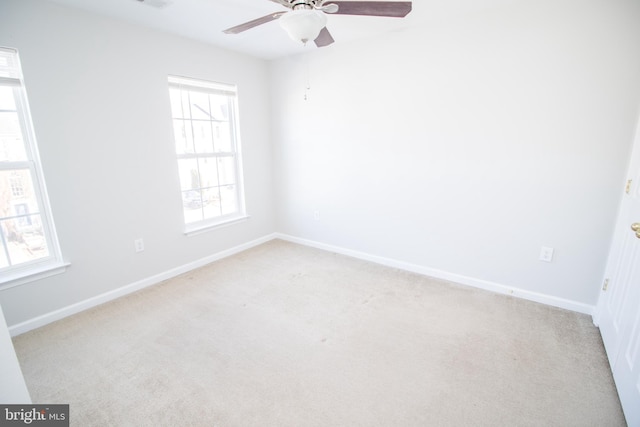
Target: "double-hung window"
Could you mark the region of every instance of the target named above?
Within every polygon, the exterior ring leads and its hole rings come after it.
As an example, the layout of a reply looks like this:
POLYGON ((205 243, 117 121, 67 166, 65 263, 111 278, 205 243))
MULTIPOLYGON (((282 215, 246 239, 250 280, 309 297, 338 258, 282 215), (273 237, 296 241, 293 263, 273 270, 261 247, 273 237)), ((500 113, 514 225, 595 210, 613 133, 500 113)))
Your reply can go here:
POLYGON ((175 143, 186 232, 199 230, 238 220, 246 217, 242 184, 242 174, 238 127, 237 91, 235 86, 180 77, 169 76, 169 87, 175 143))
POLYGON ((29 277, 47 274, 64 267, 51 215, 40 162, 17 50, 6 48, 0 48, 0 286, 20 283, 29 277))

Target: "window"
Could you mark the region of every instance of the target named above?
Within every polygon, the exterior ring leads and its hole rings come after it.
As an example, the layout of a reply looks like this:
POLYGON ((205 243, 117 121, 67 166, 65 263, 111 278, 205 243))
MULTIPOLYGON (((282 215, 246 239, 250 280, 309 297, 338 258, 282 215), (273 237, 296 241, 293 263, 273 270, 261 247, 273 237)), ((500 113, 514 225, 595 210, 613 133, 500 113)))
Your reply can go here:
POLYGON ((17 50, 0 47, 0 285, 10 283, 15 284, 26 278, 36 275, 40 278, 45 273, 60 269, 63 265, 47 198, 31 120, 17 50))
POLYGON ((235 86, 177 77, 169 77, 169 87, 175 143, 185 224, 187 233, 241 219, 246 217, 244 204, 237 118, 237 95, 235 86))
POLYGON ((10 178, 10 183, 12 195, 15 197, 20 197, 24 196, 24 187, 23 187, 21 174, 17 172, 13 172, 11 177, 10 178))

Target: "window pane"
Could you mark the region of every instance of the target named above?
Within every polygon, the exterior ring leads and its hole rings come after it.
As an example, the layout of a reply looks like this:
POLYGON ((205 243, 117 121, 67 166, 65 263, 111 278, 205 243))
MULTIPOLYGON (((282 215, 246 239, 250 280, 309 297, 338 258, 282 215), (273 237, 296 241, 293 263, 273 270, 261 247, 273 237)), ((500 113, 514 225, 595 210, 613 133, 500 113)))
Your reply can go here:
POLYGON ((178 89, 170 88, 170 98, 172 113, 172 118, 185 118, 185 114, 183 113, 182 102, 182 92, 178 89))
POLYGON ((178 161, 180 177, 181 187, 182 190, 200 189, 200 176, 198 170, 197 159, 182 159, 178 161))
POLYGON ((214 142, 216 152, 232 152, 233 147, 231 137, 230 127, 229 123, 225 122, 219 123, 214 123, 214 142))
POLYGON ((39 208, 37 199, 30 172, 27 168, 16 170, 0 171, 0 218, 39 213, 39 208))
POLYGON ((11 265, 16 265, 46 257, 50 254, 49 253, 45 238, 40 215, 30 215, 30 216, 18 218, 14 220, 9 220, 1 221, 3 234, 7 245, 11 265))
POLYGON ((183 209, 184 213, 185 223, 191 223, 203 220, 203 206, 201 192, 197 190, 190 190, 182 193, 183 203, 183 209))
POLYGON ((182 192, 183 198, 183 207, 191 209, 200 209, 203 205, 202 195, 200 190, 190 190, 182 192))
POLYGON ((214 187, 203 190, 203 199, 205 202, 204 211, 204 215, 205 219, 209 219, 217 217, 221 215, 220 204, 220 196, 218 187, 214 187))
POLYGON ((213 140, 211 126, 211 121, 193 121, 193 128, 195 148, 195 153, 213 153, 213 140))
POLYGON ((9 110, 16 111, 15 98, 13 92, 13 88, 4 86, 0 86, 0 110, 9 110))
POLYGON ((200 178, 200 187, 204 188, 209 187, 218 186, 218 175, 216 158, 209 157, 207 158, 201 158, 198 160, 199 164, 200 178))
POLYGON ((238 211, 236 186, 232 185, 228 185, 226 186, 220 187, 221 200, 221 204, 222 214, 225 215, 234 213, 238 211))
POLYGON ((235 184, 236 182, 235 159, 234 157, 222 157, 218 159, 219 179, 220 185, 235 184))
POLYGON ((210 95, 211 111, 211 115, 213 120, 220 121, 229 121, 229 105, 228 97, 221 95, 215 95, 210 95))
POLYGON ((9 57, 5 56, 0 56, 0 77, 10 77, 12 76, 10 70, 9 57))
POLYGON ((5 252, 4 246, 0 244, 0 269, 3 268, 10 266, 9 261, 5 252))
POLYGON ((0 161, 22 161, 27 160, 26 152, 18 115, 16 112, 0 112, 0 161))
POLYGON ((191 108, 190 108, 188 92, 182 91, 178 89, 170 89, 170 94, 172 110, 172 116, 175 118, 187 118, 187 119, 191 117, 191 108))
POLYGON ((0 48, 0 76, 4 77, 21 78, 21 71, 17 53, 14 49, 0 48))
POLYGON ((191 91, 190 94, 191 109, 192 119, 211 120, 211 117, 209 103, 209 95, 206 93, 191 91))
POLYGON ((179 154, 194 153, 194 146, 192 130, 190 121, 175 119, 174 122, 174 133, 176 148, 176 152, 179 154))

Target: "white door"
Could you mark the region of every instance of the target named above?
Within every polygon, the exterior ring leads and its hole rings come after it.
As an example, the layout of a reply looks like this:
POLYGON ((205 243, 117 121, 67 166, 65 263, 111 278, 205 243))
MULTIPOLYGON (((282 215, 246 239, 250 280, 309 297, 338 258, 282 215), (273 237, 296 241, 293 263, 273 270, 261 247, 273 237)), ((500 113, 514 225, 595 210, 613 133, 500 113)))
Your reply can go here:
POLYGON ((637 132, 629 173, 630 182, 627 186, 620 209, 619 217, 607 267, 606 275, 608 279, 599 298, 595 321, 599 326, 625 415, 629 426, 640 426, 640 126, 637 132))

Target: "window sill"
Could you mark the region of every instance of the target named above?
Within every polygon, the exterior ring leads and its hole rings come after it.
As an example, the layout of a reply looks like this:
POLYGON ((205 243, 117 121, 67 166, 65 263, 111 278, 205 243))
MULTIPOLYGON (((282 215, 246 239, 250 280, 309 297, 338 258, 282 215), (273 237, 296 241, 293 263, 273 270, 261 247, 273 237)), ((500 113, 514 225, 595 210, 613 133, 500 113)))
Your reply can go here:
POLYGON ((187 236, 191 236, 200 234, 227 226, 232 225, 246 221, 251 217, 248 215, 242 215, 244 216, 234 217, 223 222, 212 224, 203 224, 187 226, 184 233, 187 236))
POLYGON ((64 273, 70 264, 67 262, 59 262, 61 263, 51 264, 37 268, 30 269, 26 271, 18 272, 11 274, 9 274, 0 280, 0 290, 3 290, 31 282, 55 275, 64 273))

